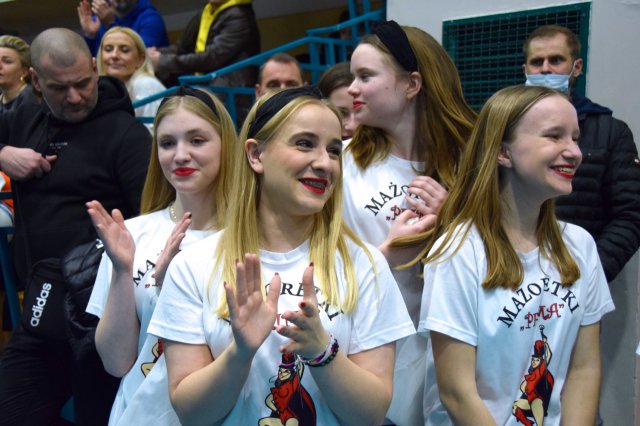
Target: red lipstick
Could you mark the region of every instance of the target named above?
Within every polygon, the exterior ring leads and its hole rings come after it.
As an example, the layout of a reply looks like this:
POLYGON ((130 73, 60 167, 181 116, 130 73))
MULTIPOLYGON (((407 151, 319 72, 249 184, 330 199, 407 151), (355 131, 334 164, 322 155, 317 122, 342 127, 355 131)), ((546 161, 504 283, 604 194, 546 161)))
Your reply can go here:
POLYGON ((178 168, 177 168, 172 171, 175 175, 183 177, 184 176, 188 176, 195 172, 196 170, 197 169, 186 167, 180 167, 178 168))
POLYGON ((313 192, 317 194, 324 194, 328 185, 328 181, 326 179, 312 178, 304 178, 299 180, 306 188, 313 192))

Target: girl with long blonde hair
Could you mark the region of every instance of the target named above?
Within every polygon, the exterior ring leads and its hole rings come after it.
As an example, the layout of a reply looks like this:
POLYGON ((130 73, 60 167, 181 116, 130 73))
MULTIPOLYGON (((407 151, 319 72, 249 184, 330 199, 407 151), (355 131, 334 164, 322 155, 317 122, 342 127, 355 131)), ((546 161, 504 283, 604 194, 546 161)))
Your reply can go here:
POLYGON ((431 334, 432 351, 428 352, 426 398, 426 424, 515 424, 519 422, 525 425, 593 424, 598 403, 600 370, 599 321, 613 306, 594 240, 583 228, 555 220, 554 198, 571 192, 573 175, 583 159, 577 142, 580 132, 575 109, 563 94, 547 88, 516 86, 497 91, 484 105, 460 163, 459 175, 438 215, 433 234, 426 240, 423 295, 419 331, 431 334))
POLYGON ((166 268, 177 252, 212 234, 221 228, 227 209, 230 188, 231 160, 237 141, 234 124, 221 102, 205 91, 182 86, 176 95, 164 99, 156 116, 151 158, 141 200, 141 216, 124 221, 121 213, 115 209, 110 215, 97 200, 87 203, 88 212, 106 248, 87 310, 100 318, 96 332, 96 346, 106 370, 112 375, 123 378, 111 411, 109 425, 152 424, 161 425, 180 424, 169 402, 161 341, 146 332, 162 287, 166 268))
POLYGON ((316 88, 304 87, 281 91, 257 101, 244 124, 235 158, 232 199, 224 231, 177 255, 169 270, 150 331, 163 339, 173 405, 183 422, 202 421, 228 425, 247 424, 270 425, 380 424, 390 402, 395 341, 412 333, 413 326, 382 254, 353 235, 341 220, 342 188, 341 154, 342 150, 340 113, 324 102, 316 88))

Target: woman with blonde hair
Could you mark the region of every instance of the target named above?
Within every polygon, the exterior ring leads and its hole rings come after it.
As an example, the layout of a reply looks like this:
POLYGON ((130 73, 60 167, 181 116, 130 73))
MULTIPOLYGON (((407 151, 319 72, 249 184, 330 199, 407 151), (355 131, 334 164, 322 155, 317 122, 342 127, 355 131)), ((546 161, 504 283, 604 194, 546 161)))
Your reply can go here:
POLYGON ((221 228, 227 210, 232 157, 237 141, 233 122, 221 103, 212 94, 183 86, 177 94, 163 99, 156 118, 152 153, 141 201, 141 216, 125 221, 116 209, 110 214, 96 201, 87 203, 89 213, 106 248, 87 310, 100 318, 96 333, 96 345, 106 370, 112 375, 123 378, 111 411, 110 424, 179 424, 168 399, 166 377, 156 365, 164 363, 162 345, 158 339, 147 334, 147 327, 162 287, 166 267, 177 252, 221 228))
POLYGON ((574 225, 556 221, 553 198, 571 193, 573 175, 583 159, 577 142, 580 132, 575 109, 562 93, 542 87, 515 86, 498 91, 484 105, 460 163, 459 175, 437 217, 433 235, 426 240, 423 295, 419 331, 430 333, 433 350, 429 352, 426 394, 427 424, 515 424, 519 422, 525 425, 593 424, 598 403, 600 369, 599 320, 614 308, 594 241, 585 230, 574 225))
MULTIPOLYGON (((135 102, 165 90, 165 86, 155 77, 153 68, 147 56, 144 42, 138 33, 127 27, 116 26, 109 29, 102 38, 97 55, 97 65, 99 75, 107 75, 119 79, 126 85, 131 101, 135 102)), ((154 118, 161 101, 157 100, 135 109, 136 117, 154 118)), ((152 124, 146 125, 152 132, 152 124)))
MULTIPOLYGON (((471 131, 476 115, 465 102, 456 68, 446 52, 433 37, 418 28, 401 26, 392 20, 378 25, 371 34, 364 37, 353 53, 351 60, 351 70, 355 78, 349 89, 353 99, 354 117, 359 125, 344 155, 345 208, 344 215, 346 223, 362 240, 378 246, 393 268, 414 258, 418 251, 414 246, 414 239, 433 225, 435 216, 455 179, 459 156, 471 131), (407 239, 402 247, 391 243, 400 237, 407 239)), ((388 417, 389 424, 422 425, 422 376, 415 373, 424 369, 426 343, 422 337, 414 337, 398 343, 394 389, 396 393, 388 417)), ((393 271, 412 319, 417 325, 422 284, 417 267, 393 271)))
POLYGON ((34 92, 30 82, 29 68, 31 67, 30 50, 29 44, 19 37, 7 35, 2 35, 0 38, 0 112, 9 110, 16 107, 24 102, 33 102, 40 103, 40 97, 34 92))
POLYGON ((231 211, 223 231, 178 254, 170 266, 149 332, 160 336, 164 345, 172 403, 183 423, 206 419, 210 423, 278 425, 380 424, 391 399, 394 341, 414 332, 413 327, 383 256, 374 248, 361 242, 339 219, 342 200, 341 152, 342 148, 340 114, 334 107, 320 100, 321 94, 313 87, 287 89, 259 99, 244 124, 235 156, 231 211))

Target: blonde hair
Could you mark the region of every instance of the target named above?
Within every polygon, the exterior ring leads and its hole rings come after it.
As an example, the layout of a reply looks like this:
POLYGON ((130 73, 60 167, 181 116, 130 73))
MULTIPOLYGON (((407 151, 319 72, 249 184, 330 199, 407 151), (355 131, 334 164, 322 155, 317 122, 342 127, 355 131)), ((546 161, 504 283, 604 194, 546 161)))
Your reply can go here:
MULTIPOLYGON (((347 237, 364 249, 373 265, 373 258, 365 246, 342 221, 342 171, 336 180, 333 192, 319 213, 315 213, 313 225, 309 233, 310 245, 310 256, 314 263, 314 268, 317 279, 316 284, 324 293, 327 303, 348 313, 355 309, 358 299, 358 286, 356 280, 354 265, 347 247, 347 237), (347 292, 340 298, 336 265, 336 252, 342 258, 344 266, 343 271, 347 286, 347 292)), ((259 204, 260 176, 250 167, 244 151, 243 143, 238 143, 235 150, 231 193, 235 195, 230 201, 229 209, 233 214, 227 216, 224 232, 217 247, 214 271, 221 271, 222 279, 235 288, 236 282, 236 269, 235 260, 244 258, 245 253, 259 253, 260 247, 258 218, 257 213, 259 204)), ((256 134, 254 138, 262 149, 279 136, 280 129, 299 111, 307 105, 322 105, 331 110, 340 121, 340 114, 336 107, 310 96, 301 96, 291 101, 273 116, 256 134)), ((245 141, 251 124, 255 120, 256 112, 275 93, 262 96, 248 114, 240 134, 240 141, 245 141)), ((221 300, 216 312, 220 317, 228 317, 229 313, 224 292, 221 292, 221 300)))
MULTIPOLYGON (((417 123, 416 135, 419 152, 425 165, 425 170, 419 171, 432 176, 446 187, 451 187, 454 181, 459 157, 470 134, 477 114, 468 106, 463 96, 461 83, 455 66, 447 53, 433 37, 418 28, 403 26, 411 47, 417 59, 419 73, 422 79, 422 87, 416 99, 417 123)), ((359 125, 348 148, 352 152, 355 162, 360 168, 365 169, 374 162, 384 160, 390 152, 391 142, 385 131, 375 127, 359 125)), ((394 69, 398 78, 406 78, 410 74, 401 67, 378 37, 374 35, 368 35, 362 39, 361 44, 370 44, 383 54, 383 60, 394 69)))
POLYGON ((28 70, 31 66, 30 49, 29 44, 21 38, 15 36, 7 35, 2 35, 0 38, 0 47, 8 48, 13 50, 17 53, 22 69, 26 71, 26 73, 23 77, 23 79, 26 83, 30 83, 30 75, 28 70))
MULTIPOLYGON (((514 131, 523 116, 540 100, 553 96, 565 96, 558 92, 544 87, 513 86, 498 91, 485 103, 461 160, 458 178, 441 209, 425 248, 414 262, 423 257, 423 263, 435 262, 443 258, 462 228, 462 237, 452 256, 458 250, 472 225, 476 227, 484 244, 487 261, 487 274, 482 283, 484 289, 502 288, 517 289, 524 279, 523 266, 502 225, 503 210, 500 187, 501 182, 500 169, 497 161, 502 143, 512 141, 515 136, 514 131), (437 239, 443 235, 442 243, 434 248, 437 239)), ((556 265, 560 273, 563 286, 571 286, 580 276, 579 268, 563 241, 561 230, 555 215, 555 201, 551 199, 543 203, 540 210, 536 232, 541 254, 556 265)))
POLYGON ((213 101, 217 110, 216 114, 201 100, 193 96, 174 96, 167 99, 159 108, 154 121, 154 130, 151 157, 145 181, 141 199, 141 214, 148 213, 166 208, 176 197, 176 191, 163 174, 158 158, 157 131, 159 125, 165 117, 174 113, 181 108, 196 115, 211 124, 221 138, 220 167, 214 186, 215 196, 213 201, 216 213, 216 230, 222 226, 229 202, 231 182, 231 168, 235 147, 238 143, 234 123, 221 102, 214 96, 206 92, 213 101))
POLYGON ((134 43, 137 52, 140 58, 143 58, 143 63, 131 76, 125 83, 128 92, 132 97, 132 83, 138 75, 145 75, 155 77, 154 70, 152 65, 149 59, 146 55, 146 47, 140 35, 134 30, 128 27, 116 26, 111 28, 103 35, 96 58, 97 64, 98 74, 102 76, 106 75, 105 65, 103 59, 103 48, 106 37, 111 34, 116 33, 122 33, 128 36, 134 43))

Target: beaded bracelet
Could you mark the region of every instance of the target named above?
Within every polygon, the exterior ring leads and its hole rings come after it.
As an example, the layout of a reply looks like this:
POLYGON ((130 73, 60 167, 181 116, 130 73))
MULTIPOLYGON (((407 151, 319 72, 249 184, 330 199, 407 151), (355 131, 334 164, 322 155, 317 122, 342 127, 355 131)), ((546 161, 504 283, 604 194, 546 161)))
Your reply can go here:
POLYGON ((311 359, 301 356, 300 357, 305 364, 311 363, 313 364, 317 364, 325 360, 330 354, 330 349, 334 339, 334 337, 329 331, 329 340, 323 351, 316 357, 312 359, 311 359))
POLYGON ((339 345, 337 340, 330 332, 330 338, 328 343, 323 352, 314 359, 309 359, 301 357, 302 361, 307 365, 311 367, 319 367, 324 366, 328 364, 335 358, 337 354, 339 349, 339 345))

